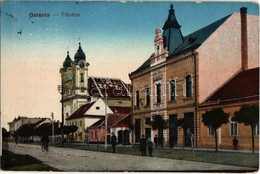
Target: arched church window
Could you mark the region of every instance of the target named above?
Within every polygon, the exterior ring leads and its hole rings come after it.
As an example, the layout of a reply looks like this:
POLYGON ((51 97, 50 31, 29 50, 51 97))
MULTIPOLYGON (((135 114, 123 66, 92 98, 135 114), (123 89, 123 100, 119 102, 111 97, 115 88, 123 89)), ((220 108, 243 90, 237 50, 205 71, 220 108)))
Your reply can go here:
POLYGON ((82 72, 80 75, 80 80, 81 78, 80 82, 84 82, 84 76, 82 72))

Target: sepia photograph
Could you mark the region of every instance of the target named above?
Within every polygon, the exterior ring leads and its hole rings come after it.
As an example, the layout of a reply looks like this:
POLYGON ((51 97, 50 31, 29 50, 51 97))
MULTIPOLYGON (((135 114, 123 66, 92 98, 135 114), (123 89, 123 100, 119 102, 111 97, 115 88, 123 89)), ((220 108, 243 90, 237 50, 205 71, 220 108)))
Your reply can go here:
POLYGON ((0 111, 1 124, 1 172, 167 172, 211 172, 242 173, 259 171, 259 1, 251 1, 110 1, 58 0, 48 1, 2 0, 1 5, 1 103, 0 111))

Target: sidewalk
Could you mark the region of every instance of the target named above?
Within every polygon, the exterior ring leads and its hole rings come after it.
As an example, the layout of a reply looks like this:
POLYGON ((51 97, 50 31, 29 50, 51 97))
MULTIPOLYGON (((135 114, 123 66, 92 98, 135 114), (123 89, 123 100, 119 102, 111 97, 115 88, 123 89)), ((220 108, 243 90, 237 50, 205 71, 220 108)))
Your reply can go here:
POLYGON ((49 152, 41 152, 40 146, 36 145, 22 144, 9 143, 7 147, 4 147, 4 149, 8 148, 8 150, 14 152, 14 153, 27 154, 37 158, 42 161, 46 164, 64 171, 183 171, 190 171, 194 172, 199 171, 228 172, 255 171, 258 170, 254 168, 225 165, 214 164, 210 163, 194 162, 182 160, 167 159, 163 158, 149 157, 110 153, 80 150, 65 148, 50 147, 49 152))

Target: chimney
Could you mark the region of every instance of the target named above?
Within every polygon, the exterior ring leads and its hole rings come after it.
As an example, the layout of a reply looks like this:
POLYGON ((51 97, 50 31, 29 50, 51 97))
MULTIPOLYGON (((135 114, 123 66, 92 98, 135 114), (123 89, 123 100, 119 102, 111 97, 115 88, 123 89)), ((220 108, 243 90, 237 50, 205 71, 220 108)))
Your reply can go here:
POLYGON ((240 9, 241 25, 241 69, 244 70, 248 69, 248 48, 247 31, 247 8, 243 7, 241 8, 240 9))

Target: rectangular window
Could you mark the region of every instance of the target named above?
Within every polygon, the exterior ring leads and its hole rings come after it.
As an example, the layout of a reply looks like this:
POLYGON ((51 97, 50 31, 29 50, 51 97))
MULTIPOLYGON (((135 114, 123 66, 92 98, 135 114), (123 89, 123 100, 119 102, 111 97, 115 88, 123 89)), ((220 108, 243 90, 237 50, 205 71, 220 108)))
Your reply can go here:
POLYGON ((80 122, 80 127, 82 127, 82 119, 80 122))
POLYGON ((231 135, 233 136, 237 136, 237 122, 234 122, 234 121, 230 123, 231 125, 230 129, 231 127, 231 135))
POLYGON ((149 106, 150 104, 150 89, 148 88, 146 88, 146 105, 149 106))
POLYGON ((209 130, 208 134, 210 135, 208 136, 214 136, 214 130, 211 125, 210 127, 209 125, 209 129, 207 130, 209 130))
POLYGON ((159 83, 157 84, 156 85, 156 93, 157 91, 156 95, 157 93, 157 99, 156 97, 157 101, 155 102, 160 103, 161 103, 161 84, 159 83))
POLYGON ((259 123, 256 123, 255 130, 255 135, 259 135, 259 123))

